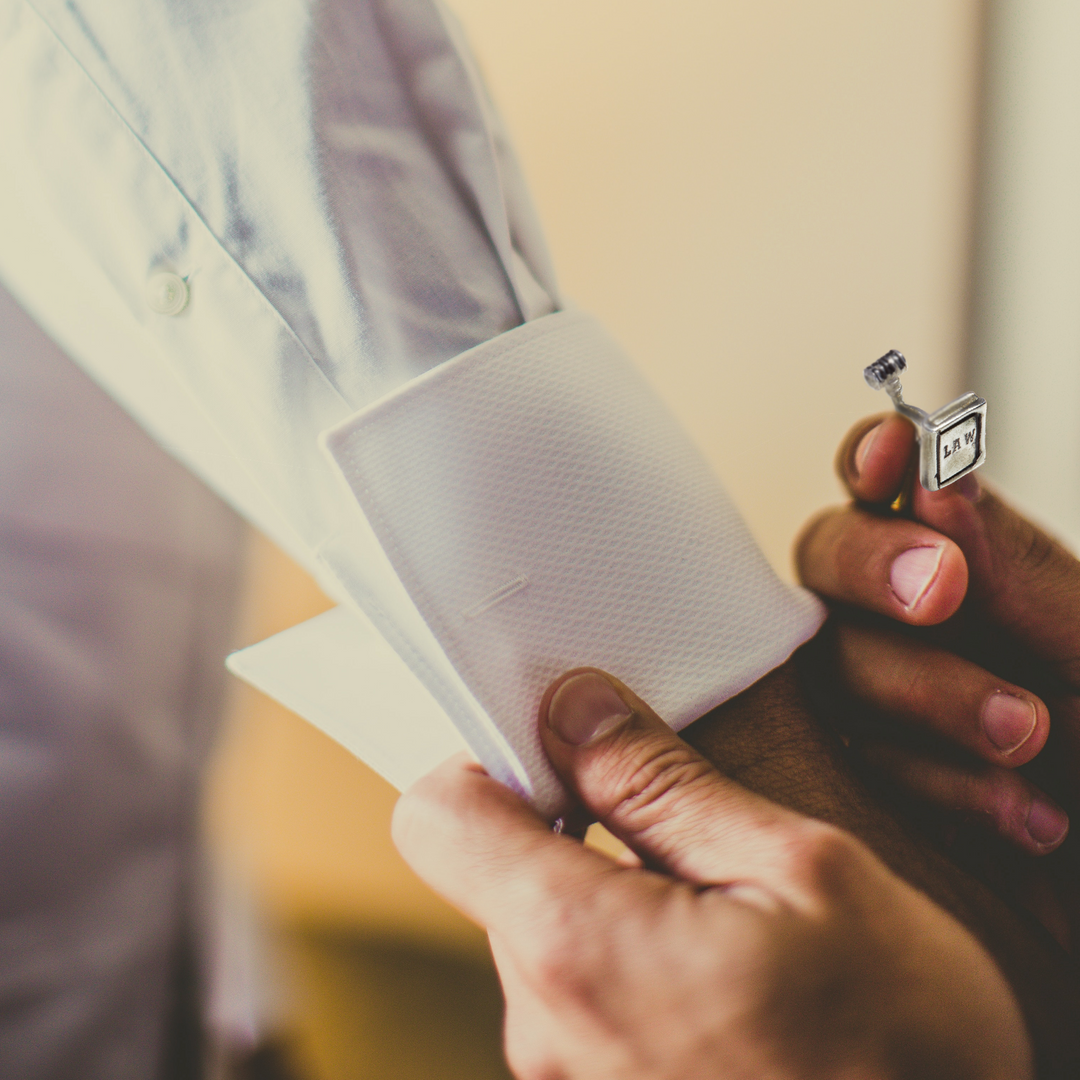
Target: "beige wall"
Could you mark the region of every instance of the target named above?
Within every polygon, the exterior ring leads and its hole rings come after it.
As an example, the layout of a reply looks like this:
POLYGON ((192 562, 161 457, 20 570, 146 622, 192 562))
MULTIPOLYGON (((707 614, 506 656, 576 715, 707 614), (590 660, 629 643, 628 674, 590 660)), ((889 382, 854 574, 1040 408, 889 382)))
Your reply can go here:
MULTIPOLYGON (((838 496, 829 468, 836 440, 851 421, 884 403, 861 382, 861 367, 891 346, 906 350, 914 368, 908 383, 914 403, 935 408, 960 389, 956 373, 963 338, 979 4, 972 0, 777 0, 646 3, 641 0, 457 0, 531 178, 567 294, 600 315, 637 360, 719 470, 775 565, 786 569, 791 535, 808 512, 838 496)), ((385 838, 392 793, 360 764, 300 720, 245 692, 240 723, 221 763, 213 803, 218 832, 232 851, 243 851, 272 906, 290 917, 374 923, 392 928, 425 920, 449 941, 476 941, 411 883, 385 838)), ((322 600, 262 545, 252 595, 259 602, 250 638, 306 617, 322 600)))
POLYGON ((911 399, 930 409, 959 391, 956 369, 962 352, 975 122, 979 5, 978 0, 675 0, 455 0, 515 138, 544 219, 566 294, 601 317, 634 356, 719 470, 775 564, 785 568, 791 535, 811 509, 836 496, 829 467, 837 438, 856 417, 883 405, 861 380, 861 367, 891 347, 903 349, 911 362, 911 399))
POLYGON ((988 71, 980 181, 982 204, 972 356, 973 380, 991 405, 987 473, 1014 498, 1080 551, 1080 258, 1080 200, 1077 196, 1077 176, 1080 172, 1080 68, 1075 55, 1080 34, 1080 6, 1072 0, 1048 0, 1027 4, 1004 0, 989 0, 988 71))

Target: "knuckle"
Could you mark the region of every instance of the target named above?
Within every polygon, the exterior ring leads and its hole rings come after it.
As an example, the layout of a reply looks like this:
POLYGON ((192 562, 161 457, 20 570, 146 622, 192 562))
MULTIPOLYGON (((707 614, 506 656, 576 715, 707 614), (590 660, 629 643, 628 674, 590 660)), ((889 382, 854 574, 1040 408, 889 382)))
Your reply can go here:
POLYGON ((504 1054, 512 1075, 518 1080, 563 1080, 565 1074, 545 1051, 530 1044, 528 1045, 507 1039, 504 1044, 504 1054))
POLYGON ((927 650, 909 647, 905 649, 897 649, 892 655, 892 680, 896 696, 893 705, 905 712, 929 721, 935 717, 941 698, 939 689, 941 670, 941 657, 927 650))
POLYGON ((638 835, 658 821, 669 819, 683 808, 682 804, 696 796, 699 790, 713 775, 713 768, 689 746, 678 740, 669 745, 649 748, 628 763, 622 780, 615 787, 611 818, 638 835))
POLYGON ((608 897, 583 896, 569 902, 551 904, 543 920, 534 924, 532 933, 517 939, 515 949, 522 974, 539 1001, 556 1011, 571 1010, 582 1018, 597 1018, 604 1010, 605 989, 621 979, 627 941, 641 941, 644 924, 639 912, 628 911, 624 901, 608 897))
POLYGON ((830 552, 830 560, 834 577, 847 596, 858 596, 865 592, 868 583, 876 584, 875 572, 880 555, 880 544, 868 542, 868 523, 862 514, 852 516, 846 527, 836 533, 830 552))
POLYGON ((854 837, 840 829, 819 821, 807 820, 793 824, 784 840, 785 869, 792 883, 812 899, 822 901, 843 899, 859 887, 858 883, 864 863, 864 853, 861 845, 854 837))
POLYGON ((1029 523, 1025 522, 1025 528, 1019 531, 1014 540, 1013 558, 1030 573, 1037 576, 1056 568, 1058 549, 1056 544, 1042 531, 1029 523))
POLYGON ((995 821, 999 820, 1003 823, 1014 821, 1022 828, 1027 814, 1029 800, 1022 781, 1008 772, 992 767, 986 767, 963 775, 959 793, 960 810, 984 815, 995 821))
POLYGON ((597 925, 595 907, 587 895, 569 899, 561 897, 558 892, 545 889, 542 904, 534 905, 532 897, 524 898, 524 906, 540 913, 532 923, 529 933, 516 936, 515 952, 522 971, 534 991, 545 1001, 563 1003, 572 1000, 586 999, 590 996, 589 973, 597 968, 597 953, 603 933, 602 924, 597 925))
POLYGON ((419 834, 423 834, 442 801, 442 786, 439 779, 431 776, 425 776, 418 781, 396 801, 391 820, 391 837, 395 845, 403 854, 411 849, 413 839, 419 834))
POLYGON ((506 1060, 512 1074, 518 1080, 564 1080, 565 1074, 544 1053, 534 1051, 524 1052, 518 1051, 511 1045, 507 1045, 505 1049, 506 1060))
POLYGON ((588 948, 582 937, 569 925, 566 919, 553 926, 548 927, 534 944, 528 966, 532 984, 543 999, 564 1002, 586 1002, 592 998, 593 989, 589 973, 591 966, 582 962, 582 953, 588 948))
POLYGON ((463 778, 458 772, 450 772, 445 766, 420 778, 397 800, 391 820, 391 836, 400 849, 408 846, 411 838, 425 833, 440 823, 455 820, 473 810, 476 794, 470 778, 463 778))
POLYGON ((503 1037, 503 1049, 507 1064, 517 1080, 562 1080, 564 1075, 550 1051, 537 1036, 534 1023, 530 1023, 526 1018, 512 1015, 508 1007, 503 1037))

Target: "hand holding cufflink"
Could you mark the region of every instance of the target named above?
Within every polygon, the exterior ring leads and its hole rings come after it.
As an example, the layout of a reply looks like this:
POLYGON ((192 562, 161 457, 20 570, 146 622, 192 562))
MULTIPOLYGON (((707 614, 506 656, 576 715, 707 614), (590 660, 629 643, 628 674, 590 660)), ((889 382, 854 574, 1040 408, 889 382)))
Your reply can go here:
POLYGON ((1068 828, 1068 815, 1080 786, 1080 564, 1070 553, 971 476, 985 447, 936 490, 915 486, 908 517, 882 515, 879 510, 898 495, 915 457, 924 462, 927 428, 914 429, 903 413, 863 420, 844 439, 837 461, 840 477, 857 502, 822 513, 807 525, 797 544, 796 559, 801 581, 835 603, 830 661, 850 697, 849 715, 856 718, 849 734, 867 760, 908 793, 946 810, 950 820, 979 819, 1026 852, 1040 855, 1060 847, 1068 828), (1016 769, 1028 762, 1037 773, 1027 778, 1016 769))

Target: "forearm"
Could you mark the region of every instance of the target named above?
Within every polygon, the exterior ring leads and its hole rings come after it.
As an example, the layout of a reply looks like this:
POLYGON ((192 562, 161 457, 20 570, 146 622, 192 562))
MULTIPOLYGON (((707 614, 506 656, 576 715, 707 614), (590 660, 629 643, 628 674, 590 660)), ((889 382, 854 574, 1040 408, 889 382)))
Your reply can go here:
POLYGON ((1017 913, 983 884, 956 866, 927 840, 892 816, 844 763, 839 742, 824 731, 807 706, 796 663, 790 661, 683 731, 684 737, 731 778, 776 802, 847 829, 874 850, 895 872, 920 889, 972 931, 993 956, 1012 985, 1024 1012, 1041 1062, 1060 1065, 1080 1063, 1080 1036, 1074 1020, 1080 1011, 1080 983, 1074 965, 1047 933, 1026 916, 1017 913))

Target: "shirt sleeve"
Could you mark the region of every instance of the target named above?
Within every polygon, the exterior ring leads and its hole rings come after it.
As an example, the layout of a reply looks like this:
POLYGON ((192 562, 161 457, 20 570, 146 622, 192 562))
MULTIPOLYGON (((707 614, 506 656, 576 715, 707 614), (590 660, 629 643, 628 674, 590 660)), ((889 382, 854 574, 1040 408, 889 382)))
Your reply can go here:
POLYGON ((162 443, 309 568, 354 617, 374 626, 490 771, 554 814, 564 799, 535 736, 536 705, 547 681, 565 667, 595 663, 624 678, 677 727, 754 682, 818 628, 821 607, 774 577, 709 469, 615 344, 591 318, 561 305, 545 246, 513 152, 453 19, 432 0, 381 0, 244 6, 135 0, 0 0, 0 135, 9 151, 0 178, 0 278, 51 335, 162 443))

